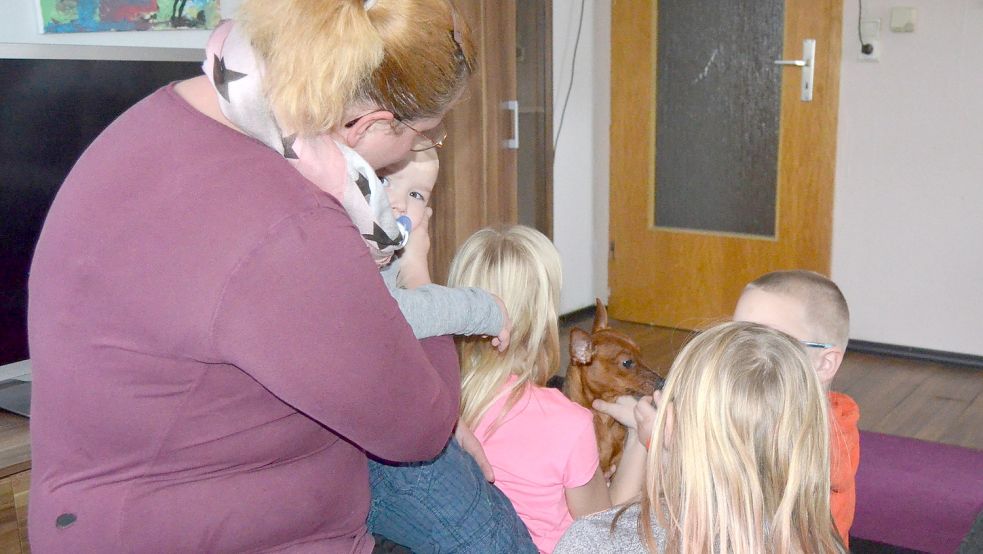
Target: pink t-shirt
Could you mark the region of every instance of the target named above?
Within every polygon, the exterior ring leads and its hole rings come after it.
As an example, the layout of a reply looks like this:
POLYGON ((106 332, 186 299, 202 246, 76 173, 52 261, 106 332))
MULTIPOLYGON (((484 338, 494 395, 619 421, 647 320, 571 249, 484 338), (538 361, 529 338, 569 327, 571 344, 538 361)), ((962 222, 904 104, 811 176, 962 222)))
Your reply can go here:
MULTIPOLYGON (((487 411, 475 431, 495 472, 495 484, 505 493, 528 528, 535 544, 541 552, 552 552, 557 542, 573 520, 566 503, 565 489, 579 487, 590 481, 599 465, 599 455, 590 411, 566 398, 559 390, 531 385, 493 431, 488 431, 494 426, 505 406, 507 395, 502 395, 487 411)), ((517 380, 514 376, 509 378, 508 385, 517 380)))

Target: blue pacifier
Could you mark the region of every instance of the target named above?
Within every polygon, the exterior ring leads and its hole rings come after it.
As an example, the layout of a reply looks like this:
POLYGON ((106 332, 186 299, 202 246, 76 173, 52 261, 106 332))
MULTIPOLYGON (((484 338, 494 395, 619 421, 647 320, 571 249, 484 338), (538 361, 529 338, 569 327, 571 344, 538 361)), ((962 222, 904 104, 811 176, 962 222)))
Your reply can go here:
POLYGON ((408 235, 412 229, 412 221, 409 217, 405 215, 401 215, 395 220, 399 226, 401 231, 408 235))
POLYGON ((407 215, 402 215, 396 218, 397 226, 402 236, 402 240, 398 248, 403 248, 408 241, 413 224, 411 219, 407 215))

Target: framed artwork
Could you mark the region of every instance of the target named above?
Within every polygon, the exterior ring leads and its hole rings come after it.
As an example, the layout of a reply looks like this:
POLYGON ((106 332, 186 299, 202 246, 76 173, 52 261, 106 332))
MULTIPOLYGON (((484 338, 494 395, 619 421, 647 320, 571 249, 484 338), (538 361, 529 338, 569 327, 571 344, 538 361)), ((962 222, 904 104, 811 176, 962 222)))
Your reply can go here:
POLYGON ((59 33, 193 29, 212 29, 220 22, 219 0, 38 0, 41 31, 45 33, 59 33))

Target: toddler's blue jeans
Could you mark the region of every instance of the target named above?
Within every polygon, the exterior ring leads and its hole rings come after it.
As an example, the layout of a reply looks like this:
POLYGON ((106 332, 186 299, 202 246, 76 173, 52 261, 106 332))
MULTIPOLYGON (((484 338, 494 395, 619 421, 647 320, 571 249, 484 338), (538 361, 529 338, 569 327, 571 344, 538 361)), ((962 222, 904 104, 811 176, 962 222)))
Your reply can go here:
POLYGON ((368 460, 372 499, 368 519, 369 532, 381 535, 418 553, 537 553, 536 549, 524 524, 518 516, 508 498, 496 487, 486 481, 477 463, 452 437, 441 453, 430 462, 390 465, 368 460))

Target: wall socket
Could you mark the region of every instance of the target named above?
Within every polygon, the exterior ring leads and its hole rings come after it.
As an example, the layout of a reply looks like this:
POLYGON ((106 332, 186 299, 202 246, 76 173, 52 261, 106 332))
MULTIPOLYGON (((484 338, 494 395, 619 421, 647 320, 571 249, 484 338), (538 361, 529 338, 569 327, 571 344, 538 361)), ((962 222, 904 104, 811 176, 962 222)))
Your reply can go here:
POLYGON ((866 44, 871 46, 872 50, 870 54, 866 54, 861 50, 858 49, 858 61, 875 62, 879 61, 881 52, 881 44, 879 38, 881 26, 881 20, 873 18, 865 18, 860 20, 860 26, 859 33, 862 44, 866 44))

